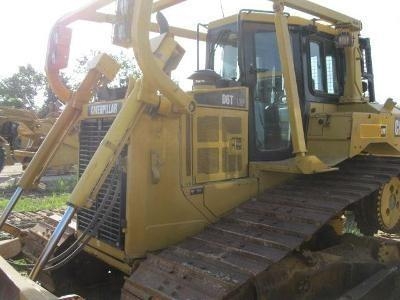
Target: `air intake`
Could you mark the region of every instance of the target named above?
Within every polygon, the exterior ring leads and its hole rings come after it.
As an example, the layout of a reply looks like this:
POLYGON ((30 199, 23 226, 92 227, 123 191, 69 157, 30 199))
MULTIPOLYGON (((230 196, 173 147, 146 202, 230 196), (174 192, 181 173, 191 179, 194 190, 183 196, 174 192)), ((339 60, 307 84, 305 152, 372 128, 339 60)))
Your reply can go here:
MULTIPOLYGON (((98 222, 102 222, 100 226, 92 235, 98 239, 120 249, 124 248, 124 236, 122 230, 125 225, 126 178, 126 174, 123 171, 122 160, 118 159, 103 184, 93 204, 89 209, 83 208, 78 211, 77 218, 77 224, 78 230, 84 231, 88 226, 95 227, 98 222), (94 217, 96 217, 96 221, 92 222, 94 217)), ((89 162, 112 123, 114 119, 106 118, 101 118, 97 119, 90 119, 81 121, 79 141, 80 143, 79 158, 79 176, 81 176, 89 162)), ((123 152, 120 157, 124 155, 123 152)))

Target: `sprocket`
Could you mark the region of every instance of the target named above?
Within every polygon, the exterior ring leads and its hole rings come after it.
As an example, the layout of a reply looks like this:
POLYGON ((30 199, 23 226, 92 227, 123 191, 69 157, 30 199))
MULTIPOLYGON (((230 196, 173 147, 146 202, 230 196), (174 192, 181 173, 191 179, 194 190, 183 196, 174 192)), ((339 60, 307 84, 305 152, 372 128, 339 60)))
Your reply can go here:
POLYGON ((381 186, 377 194, 376 203, 377 218, 380 230, 389 233, 396 233, 400 231, 400 179, 397 177, 392 177, 389 182, 381 186))

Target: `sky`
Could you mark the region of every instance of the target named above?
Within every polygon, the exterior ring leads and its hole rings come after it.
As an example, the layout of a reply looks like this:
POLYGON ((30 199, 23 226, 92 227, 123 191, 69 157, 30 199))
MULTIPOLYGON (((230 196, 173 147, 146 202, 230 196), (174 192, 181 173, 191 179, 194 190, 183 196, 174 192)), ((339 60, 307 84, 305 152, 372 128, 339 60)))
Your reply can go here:
MULTIPOLYGON (((85 0, 13 0, 0 3, 0 31, 1 35, 0 62, 0 77, 8 76, 17 71, 18 67, 30 63, 39 71, 43 71, 48 37, 51 28, 55 21, 64 14, 80 7, 91 1, 85 0)), ((381 0, 378 5, 375 1, 355 0, 314 0, 315 3, 331 8, 361 20, 363 24, 362 36, 371 38, 376 95, 379 102, 384 102, 386 98, 391 97, 400 104, 400 83, 397 76, 400 65, 399 55, 400 43, 397 31, 400 26, 400 11, 392 7, 393 1, 381 0)), ((178 6, 179 10, 167 9, 165 14, 171 25, 185 27, 195 30, 197 22, 206 23, 213 19, 237 13, 240 8, 257 8, 267 10, 271 9, 270 2, 265 0, 188 0, 178 6)), ((70 59, 70 65, 78 57, 88 53, 92 48, 107 52, 119 52, 116 47, 111 47, 111 25, 95 25, 85 22, 80 22, 73 26, 74 31, 70 59)), ((179 40, 188 51, 181 63, 183 67, 173 74, 175 80, 185 83, 185 79, 196 69, 195 41, 179 40)))

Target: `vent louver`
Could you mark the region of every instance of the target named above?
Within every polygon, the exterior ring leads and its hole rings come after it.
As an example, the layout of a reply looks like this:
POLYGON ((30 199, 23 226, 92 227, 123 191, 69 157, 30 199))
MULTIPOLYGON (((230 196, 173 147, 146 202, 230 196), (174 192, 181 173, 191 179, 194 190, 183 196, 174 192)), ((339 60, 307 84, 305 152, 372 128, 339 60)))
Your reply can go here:
MULTIPOLYGON (((116 164, 112 168, 101 188, 92 206, 87 209, 85 208, 79 209, 77 216, 77 226, 79 230, 83 231, 90 225, 94 216, 97 216, 93 226, 107 215, 96 232, 92 233, 96 238, 113 246, 122 249, 124 245, 124 238, 122 230, 124 226, 126 190, 126 175, 123 171, 123 167, 120 163, 121 159, 118 159, 116 164)), ((94 154, 111 125, 113 120, 108 118, 100 118, 98 119, 90 119, 81 121, 79 140, 80 144, 79 157, 79 177, 82 175, 91 158, 94 154)), ((124 155, 123 152, 120 157, 124 155)))

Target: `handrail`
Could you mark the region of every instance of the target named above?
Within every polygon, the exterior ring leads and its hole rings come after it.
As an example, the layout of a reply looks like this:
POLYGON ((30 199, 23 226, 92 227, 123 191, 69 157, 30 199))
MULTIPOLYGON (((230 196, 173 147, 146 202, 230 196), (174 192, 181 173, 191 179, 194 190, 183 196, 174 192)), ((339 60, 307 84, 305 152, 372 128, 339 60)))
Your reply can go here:
POLYGON ((65 103, 71 99, 73 91, 69 89, 63 81, 60 75, 60 68, 56 68, 52 67, 51 62, 53 53, 52 49, 54 46, 54 36, 60 28, 64 28, 68 25, 78 20, 83 19, 90 19, 90 16, 97 17, 96 10, 109 4, 115 0, 95 0, 87 5, 73 12, 67 14, 58 19, 52 29, 48 42, 47 53, 45 67, 45 71, 50 85, 53 91, 60 101, 65 103))
MULTIPOLYGON (((57 21, 53 27, 49 38, 47 52, 47 57, 45 66, 45 70, 50 86, 55 94, 61 102, 65 103, 71 99, 73 91, 66 86, 60 75, 61 68, 53 66, 51 62, 53 58, 54 37, 61 29, 65 28, 72 23, 78 20, 85 20, 89 21, 113 23, 115 15, 113 15, 98 13, 97 10, 115 1, 116 0, 96 0, 73 12, 67 14, 63 16, 57 21)), ((186 0, 158 0, 153 5, 152 1, 147 1, 150 8, 150 12, 153 12, 161 10, 177 4, 186 0)), ((177 35, 186 38, 195 39, 196 37, 195 32, 181 28, 172 27, 172 32, 177 35)), ((185 100, 188 96, 182 96, 181 92, 171 92, 171 90, 177 90, 177 88, 173 87, 169 84, 163 84, 164 90, 170 90, 165 94, 175 95, 185 100)), ((157 31, 157 27, 155 24, 151 24, 150 31, 157 31)), ((201 39, 205 41, 205 35, 201 35, 201 39)), ((146 24, 150 19, 150 14, 147 20, 146 18, 146 24)), ((143 16, 139 18, 136 19, 144 20, 143 16)), ((65 46, 69 47, 69 44, 65 46)))
POLYGON ((150 42, 149 40, 150 22, 152 10, 152 1, 144 0, 136 0, 135 2, 131 32, 133 43, 133 48, 136 59, 146 81, 155 89, 159 90, 164 95, 173 103, 177 104, 188 112, 192 112, 195 108, 195 103, 192 97, 186 93, 167 76, 157 63, 151 50, 150 42))
POLYGON ((362 29, 362 25, 361 21, 336 11, 323 6, 317 4, 307 0, 269 0, 276 4, 286 6, 299 11, 310 14, 335 25, 348 25, 351 29, 355 31, 359 31, 362 29))

